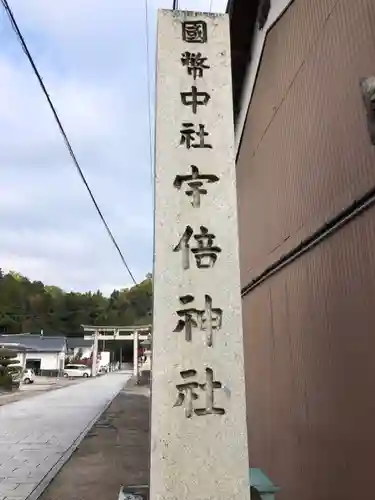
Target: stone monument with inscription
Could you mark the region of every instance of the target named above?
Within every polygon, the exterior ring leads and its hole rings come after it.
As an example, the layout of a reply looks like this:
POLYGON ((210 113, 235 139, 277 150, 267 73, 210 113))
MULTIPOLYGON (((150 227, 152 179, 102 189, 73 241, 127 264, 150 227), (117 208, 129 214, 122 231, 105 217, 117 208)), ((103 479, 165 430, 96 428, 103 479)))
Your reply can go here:
POLYGON ((250 493, 247 438, 242 325, 238 247, 237 209, 229 27, 228 15, 161 10, 158 16, 156 115, 155 230, 153 351, 152 372, 151 451, 150 500, 249 500, 250 493))

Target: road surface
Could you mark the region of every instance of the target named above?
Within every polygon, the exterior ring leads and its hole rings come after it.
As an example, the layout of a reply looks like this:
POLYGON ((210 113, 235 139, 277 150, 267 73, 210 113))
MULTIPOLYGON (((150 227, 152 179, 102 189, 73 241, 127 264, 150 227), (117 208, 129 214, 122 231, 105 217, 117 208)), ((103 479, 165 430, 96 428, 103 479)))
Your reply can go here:
POLYGON ((56 390, 64 387, 82 382, 82 379, 78 378, 74 379, 57 378, 49 377, 50 378, 45 377, 37 376, 34 383, 30 384, 22 384, 19 391, 11 392, 12 393, 4 392, 6 393, 0 391, 0 406, 13 402, 19 401, 30 397, 34 397, 41 393, 52 390, 56 390))
POLYGON ((70 455, 81 438, 122 388, 131 375, 131 372, 116 372, 54 391, 41 394, 37 396, 0 407, 0 500, 24 500, 37 498, 70 455))

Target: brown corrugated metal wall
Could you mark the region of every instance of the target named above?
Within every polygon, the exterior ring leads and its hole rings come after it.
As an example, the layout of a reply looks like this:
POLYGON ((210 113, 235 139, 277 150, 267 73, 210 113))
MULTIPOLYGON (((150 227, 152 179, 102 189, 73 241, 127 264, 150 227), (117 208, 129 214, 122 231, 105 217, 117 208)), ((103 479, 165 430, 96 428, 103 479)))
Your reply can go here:
MULTIPOLYGON (((282 488, 279 500, 353 500, 365 494, 372 495, 372 460, 375 453, 375 398, 372 387, 375 376, 375 208, 369 208, 288 265, 252 288, 243 298, 251 466, 263 468, 282 488)), ((268 35, 255 90, 246 123, 237 166, 238 184, 241 262, 241 278, 243 287, 333 217, 375 186, 375 148, 370 144, 359 86, 360 77, 375 75, 375 0, 295 0, 268 35)))

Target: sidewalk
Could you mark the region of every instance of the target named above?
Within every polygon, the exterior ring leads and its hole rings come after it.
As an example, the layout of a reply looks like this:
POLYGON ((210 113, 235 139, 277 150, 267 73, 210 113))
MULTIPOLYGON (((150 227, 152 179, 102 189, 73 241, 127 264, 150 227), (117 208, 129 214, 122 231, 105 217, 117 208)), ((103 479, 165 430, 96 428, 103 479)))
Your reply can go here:
POLYGON ((60 472, 42 495, 40 500, 101 500, 117 500, 119 492, 121 486, 149 484, 149 388, 136 386, 132 378, 118 395, 107 410, 98 421, 60 472))
POLYGON ((39 496, 73 451, 80 440, 121 389, 130 377, 130 373, 113 373, 78 384, 73 385, 0 407, 0 500, 34 500, 39 496))

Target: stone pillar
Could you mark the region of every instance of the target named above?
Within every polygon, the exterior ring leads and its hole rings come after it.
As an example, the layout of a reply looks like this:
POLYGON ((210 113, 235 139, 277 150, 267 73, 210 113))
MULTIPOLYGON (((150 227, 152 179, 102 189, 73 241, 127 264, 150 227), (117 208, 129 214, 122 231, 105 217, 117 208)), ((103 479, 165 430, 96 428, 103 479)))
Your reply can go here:
POLYGON ((133 338, 133 375, 136 377, 138 377, 138 339, 139 335, 138 331, 134 331, 133 338))
POLYGON ((94 334, 94 339, 92 355, 92 368, 91 373, 92 371, 92 377, 96 377, 97 373, 97 366, 98 346, 98 331, 95 331, 94 334))
POLYGON ((150 500, 249 500, 250 493, 246 418, 242 322, 238 245, 237 210, 229 28, 228 15, 164 11, 158 14, 156 117, 155 229, 153 348, 152 387, 150 500))

